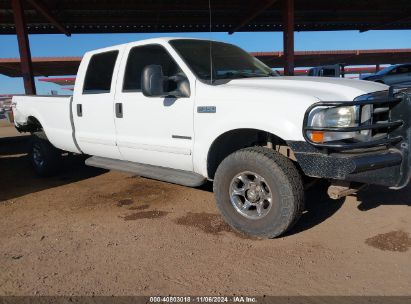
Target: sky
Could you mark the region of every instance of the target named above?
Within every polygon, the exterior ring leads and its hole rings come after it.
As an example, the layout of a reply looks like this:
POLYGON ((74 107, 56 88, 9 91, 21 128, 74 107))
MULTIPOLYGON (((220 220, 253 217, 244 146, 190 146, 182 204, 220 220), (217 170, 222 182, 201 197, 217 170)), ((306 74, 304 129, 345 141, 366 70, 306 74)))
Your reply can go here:
MULTIPOLYGON (((81 56, 87 51, 99 48, 143 39, 168 36, 202 38, 223 41, 235 44, 248 51, 283 51, 282 32, 265 32, 243 33, 239 32, 232 35, 225 33, 197 33, 135 34, 76 34, 69 37, 57 34, 47 35, 29 35, 32 57, 40 57, 81 56)), ((295 51, 324 50, 346 50, 369 49, 411 48, 411 30, 394 30, 392 31, 370 31, 362 33, 355 31, 321 32, 295 32, 295 51)), ((19 57, 16 35, 0 35, 0 58, 14 58, 19 57)), ((0 94, 24 94, 23 82, 21 78, 12 78, 0 75, 0 94)), ((69 92, 61 89, 58 85, 36 81, 37 94, 49 94, 51 90, 56 90, 60 94, 69 94, 69 92)))

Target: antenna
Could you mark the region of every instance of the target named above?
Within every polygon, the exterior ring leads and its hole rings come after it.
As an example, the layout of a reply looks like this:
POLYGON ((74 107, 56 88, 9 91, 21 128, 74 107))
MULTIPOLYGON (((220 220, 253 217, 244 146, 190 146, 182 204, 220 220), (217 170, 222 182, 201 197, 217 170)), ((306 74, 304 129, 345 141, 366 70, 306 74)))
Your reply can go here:
MULTIPOLYGON (((209 42, 209 46, 210 64, 210 84, 214 83, 213 82, 213 64, 212 47, 212 42, 210 38, 209 42)), ((212 27, 212 17, 211 4, 211 0, 208 0, 209 7, 209 25, 210 37, 211 39, 212 27)))

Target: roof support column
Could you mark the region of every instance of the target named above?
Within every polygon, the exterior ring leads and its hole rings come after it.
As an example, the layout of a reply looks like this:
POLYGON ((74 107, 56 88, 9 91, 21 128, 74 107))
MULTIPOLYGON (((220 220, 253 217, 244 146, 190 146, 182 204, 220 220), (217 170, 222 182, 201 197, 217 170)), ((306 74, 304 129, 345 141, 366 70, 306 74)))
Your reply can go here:
POLYGON ((284 0, 284 9, 283 16, 284 14, 283 31, 283 36, 284 54, 285 62, 284 71, 284 75, 290 76, 294 75, 294 0, 284 0))
POLYGON ((24 18, 24 11, 22 5, 21 0, 12 0, 11 3, 14 17, 14 21, 16 30, 19 49, 21 70, 23 78, 25 90, 26 94, 36 94, 36 90, 35 86, 30 49, 28 35, 26 25, 24 18))

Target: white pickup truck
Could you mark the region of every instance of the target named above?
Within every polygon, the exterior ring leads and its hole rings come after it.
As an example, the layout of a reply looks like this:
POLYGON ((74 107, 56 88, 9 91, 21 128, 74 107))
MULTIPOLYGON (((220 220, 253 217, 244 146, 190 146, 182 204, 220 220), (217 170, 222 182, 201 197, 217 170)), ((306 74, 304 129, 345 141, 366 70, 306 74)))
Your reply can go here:
MULTIPOLYGON (((214 191, 218 207, 226 221, 235 229, 243 233, 263 238, 276 237, 288 230, 298 220, 304 209, 304 192, 306 181, 321 178, 337 183, 377 184, 397 189, 407 186, 410 178, 410 124, 411 110, 410 91, 391 88, 383 84, 366 81, 330 78, 304 77, 280 77, 268 67, 236 46, 220 42, 180 38, 162 38, 129 43, 89 52, 84 55, 78 72, 73 97, 37 96, 14 96, 13 103, 15 126, 19 131, 33 133, 30 155, 35 170, 41 175, 51 175, 59 168, 62 151, 91 155, 86 161, 87 165, 129 172, 141 176, 194 187, 209 180, 214 182, 214 191)), ((335 198, 351 192, 352 188, 339 186, 333 189, 335 198)))

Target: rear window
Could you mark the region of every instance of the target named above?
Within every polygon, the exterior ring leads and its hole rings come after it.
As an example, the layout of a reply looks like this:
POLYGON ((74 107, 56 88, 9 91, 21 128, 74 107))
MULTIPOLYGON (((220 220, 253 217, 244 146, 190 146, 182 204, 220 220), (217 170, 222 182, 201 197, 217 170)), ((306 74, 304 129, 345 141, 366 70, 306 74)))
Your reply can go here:
POLYGON ((336 76, 335 69, 328 69, 324 68, 323 70, 322 68, 322 76, 325 77, 334 77, 336 76))
POLYGON ((112 77, 116 60, 118 55, 118 51, 112 51, 93 55, 90 60, 86 73, 83 89, 83 94, 90 94, 109 93, 111 88, 112 77))

